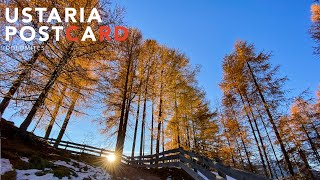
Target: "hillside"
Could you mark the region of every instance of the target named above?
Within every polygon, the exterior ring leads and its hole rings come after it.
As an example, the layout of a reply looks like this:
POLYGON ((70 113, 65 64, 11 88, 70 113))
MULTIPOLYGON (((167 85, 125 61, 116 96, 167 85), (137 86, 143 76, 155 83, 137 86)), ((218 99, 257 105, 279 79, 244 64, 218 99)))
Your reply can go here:
POLYGON ((147 180, 166 179, 171 176, 171 179, 178 179, 171 174, 181 175, 181 172, 169 173, 171 172, 180 170, 170 170, 166 169, 158 172, 132 168, 124 165, 116 169, 112 168, 112 164, 108 163, 107 159, 103 157, 95 157, 87 155, 76 156, 62 150, 56 149, 48 145, 48 143, 40 139, 31 133, 21 134, 18 129, 13 123, 2 119, 1 122, 1 180, 21 179, 40 180, 46 179, 47 180, 66 179, 83 180, 122 179, 143 179, 147 180))

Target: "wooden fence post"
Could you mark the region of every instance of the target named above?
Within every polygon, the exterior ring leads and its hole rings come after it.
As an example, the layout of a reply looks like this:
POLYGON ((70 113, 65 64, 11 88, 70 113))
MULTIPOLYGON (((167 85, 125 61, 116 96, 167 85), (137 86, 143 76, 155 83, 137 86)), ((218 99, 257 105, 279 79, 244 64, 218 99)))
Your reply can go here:
POLYGON ((87 146, 83 145, 82 152, 81 154, 83 154, 85 150, 85 147, 87 146))

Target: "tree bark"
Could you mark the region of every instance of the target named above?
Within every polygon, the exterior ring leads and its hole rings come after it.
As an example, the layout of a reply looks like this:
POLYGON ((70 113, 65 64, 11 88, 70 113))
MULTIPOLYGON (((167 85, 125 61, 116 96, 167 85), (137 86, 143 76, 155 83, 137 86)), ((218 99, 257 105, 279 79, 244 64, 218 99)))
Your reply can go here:
POLYGON ((152 111, 151 126, 151 139, 150 152, 151 156, 153 153, 153 136, 154 122, 154 104, 152 100, 152 111))
POLYGON ((61 128, 58 136, 54 145, 55 148, 58 148, 58 146, 60 143, 65 132, 70 119, 72 114, 73 113, 76 102, 79 96, 79 93, 78 93, 73 96, 75 97, 73 97, 67 113, 65 119, 61 128))
MULTIPOLYGON (((131 75, 131 80, 130 87, 128 93, 129 93, 128 97, 126 101, 126 106, 124 118, 122 130, 122 133, 121 137, 122 137, 120 140, 120 145, 121 143, 123 148, 124 144, 127 128, 127 125, 129 117, 130 107, 131 109, 131 103, 133 98, 130 96, 132 96, 133 82, 133 75, 131 75)), ((131 72, 133 72, 133 69, 131 69, 131 72)))
POLYGON ((60 96, 53 112, 52 115, 51 119, 48 126, 45 134, 44 139, 48 139, 52 130, 54 123, 58 114, 58 113, 63 101, 65 92, 66 92, 67 86, 64 86, 62 91, 61 92, 60 96))
POLYGON ((176 91, 175 94, 175 117, 176 115, 175 124, 177 132, 177 138, 178 148, 179 148, 181 147, 180 136, 179 121, 178 116, 179 118, 178 113, 178 109, 177 100, 176 91))
POLYGON ((115 154, 116 152, 117 156, 121 157, 123 152, 123 148, 124 144, 121 142, 124 142, 123 131, 124 118, 126 106, 126 101, 128 97, 127 98, 128 87, 129 77, 131 66, 132 61, 131 54, 130 52, 128 59, 128 61, 126 71, 126 77, 122 96, 122 100, 120 118, 119 126, 118 130, 117 139, 115 150, 115 154))
POLYGON ((190 137, 189 126, 189 122, 188 120, 188 124, 186 128, 187 134, 187 145, 189 151, 191 148, 190 137))
POLYGON ((162 138, 162 152, 166 151, 165 150, 165 133, 164 128, 165 130, 164 126, 164 122, 163 119, 161 124, 162 128, 161 130, 162 138))
MULTIPOLYGON (((251 172, 254 172, 253 166, 251 162, 249 152, 247 148, 243 138, 241 134, 240 133, 241 141, 241 142, 244 148, 246 156, 249 166, 251 172)), ((237 125, 240 126, 240 125, 237 119, 236 118, 237 125)), ((237 117, 235 115, 235 111, 234 113, 233 111, 234 117, 237 117)))
MULTIPOLYGON (((244 161, 242 157, 240 146, 238 142, 237 138, 235 138, 236 143, 239 155, 241 164, 243 168, 244 169, 245 169, 244 165, 244 161)), ((235 161, 233 155, 233 152, 232 155, 232 160, 235 161)), ((229 139, 228 138, 229 147, 230 145, 229 139)), ((236 165, 234 161, 234 167, 236 167, 236 165)))
MULTIPOLYGON (((249 166, 251 172, 254 172, 253 166, 250 159, 249 151, 247 149, 246 145, 242 136, 242 134, 240 134, 241 141, 245 151, 246 156, 249 166)), ((236 115, 236 112, 233 110, 232 109, 232 113, 234 117, 238 117, 236 115)), ((236 122, 238 127, 240 127, 240 125, 237 118, 235 118, 236 122)))
POLYGON ((147 99, 146 95, 147 93, 145 92, 144 102, 143 107, 142 122, 141 130, 140 143, 140 159, 143 154, 144 148, 144 143, 145 129, 145 125, 146 111, 146 107, 147 99))
POLYGON ((41 120, 45 113, 45 112, 44 110, 41 114, 40 118, 39 118, 34 127, 32 131, 31 131, 33 134, 39 124, 41 120))
MULTIPOLYGON (((161 126, 162 124, 162 102, 163 104, 162 93, 163 89, 162 80, 161 82, 160 87, 159 104, 158 121, 157 132, 156 149, 156 159, 158 159, 159 158, 160 144, 161 126)), ((162 72, 164 71, 161 71, 161 75, 162 77, 162 72)), ((161 81, 161 78, 160 79, 161 81)), ((163 140, 164 142, 164 139, 163 140)))
POLYGON ((314 155, 319 163, 320 163, 320 157, 317 151, 317 149, 314 144, 305 127, 299 119, 299 123, 300 122, 302 128, 306 135, 309 143, 313 152, 314 155))
POLYGON ((264 159, 262 154, 260 146, 256 135, 255 132, 252 122, 252 121, 247 111, 246 105, 244 101, 243 97, 239 90, 238 91, 238 92, 240 96, 242 102, 244 106, 246 117, 247 117, 252 131, 255 141, 256 144, 258 149, 259 154, 263 167, 265 175, 268 177, 268 174, 264 159))
POLYGON ((306 167, 305 168, 305 169, 307 172, 308 177, 311 179, 315 179, 314 175, 313 175, 311 166, 310 166, 308 161, 306 155, 303 150, 299 149, 298 151, 300 156, 304 163, 306 167))
POLYGON ((264 144, 263 139, 260 132, 257 122, 257 120, 253 112, 253 110, 249 99, 247 95, 248 94, 244 94, 245 99, 248 105, 248 106, 251 116, 253 119, 256 129, 258 133, 258 135, 262 148, 265 159, 267 162, 268 169, 269 171, 270 178, 273 179, 273 176, 271 166, 267 155, 266 148, 264 144))
MULTIPOLYGON (((273 146, 273 144, 270 137, 269 132, 268 133, 267 128, 265 122, 264 122, 261 114, 259 110, 258 109, 258 113, 261 121, 264 127, 264 129, 268 138, 271 148, 273 152, 273 156, 274 155, 277 162, 277 164, 280 170, 280 172, 282 176, 283 178, 284 176, 283 171, 279 161, 276 154, 275 150, 273 146)), ((277 172, 275 172, 276 177, 277 179, 277 172)))
POLYGON ((132 149, 131 157, 133 158, 134 157, 135 149, 137 134, 138 125, 139 117, 140 108, 141 94, 139 94, 138 99, 137 109, 136 116, 135 126, 134 131, 134 135, 132 149))
MULTIPOLYGON (((230 149, 232 149, 231 145, 230 140, 227 134, 226 128, 224 128, 224 132, 226 135, 225 136, 227 140, 227 143, 230 149)), ((236 162, 234 158, 233 151, 231 152, 231 156, 234 167, 236 167, 236 162)), ((223 125, 224 126, 225 126, 224 122, 223 125)), ((240 148, 239 145, 238 147, 240 148)), ((242 158, 241 160, 243 161, 242 158)), ((244 163, 243 164, 244 166, 244 163)))

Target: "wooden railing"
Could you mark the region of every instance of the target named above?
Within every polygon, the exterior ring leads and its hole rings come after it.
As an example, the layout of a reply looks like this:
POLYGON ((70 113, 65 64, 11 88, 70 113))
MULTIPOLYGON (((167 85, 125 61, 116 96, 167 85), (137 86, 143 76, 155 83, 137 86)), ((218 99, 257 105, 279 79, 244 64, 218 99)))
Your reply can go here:
MULTIPOLYGON (((81 154, 88 154, 97 156, 108 155, 112 154, 115 152, 101 148, 99 148, 83 144, 80 144, 67 141, 61 141, 58 146, 59 149, 63 149, 68 151, 74 154, 80 155, 81 154)), ((52 147, 55 144, 56 140, 57 139, 50 138, 49 137, 48 142, 52 147)))
POLYGON ((206 157, 197 154, 193 152, 183 150, 182 148, 177 148, 179 149, 175 149, 159 153, 159 155, 150 155, 139 157, 141 156, 136 156, 128 162, 131 166, 140 167, 150 168, 167 167, 174 167, 182 169, 195 179, 200 180, 207 179, 211 180, 218 179, 227 179, 227 176, 231 177, 238 180, 263 180, 267 178, 251 173, 247 172, 237 169, 225 166, 221 163, 216 162, 206 157))
MULTIPOLYGON (((203 156, 197 154, 193 152, 183 150, 182 148, 178 148, 162 152, 157 155, 156 154, 152 155, 130 157, 123 155, 122 158, 122 163, 135 167, 142 168, 160 168, 164 167, 173 168, 181 168, 192 177, 197 180, 203 180, 207 179, 211 180, 220 179, 227 179, 227 175, 231 177, 238 180, 263 180, 267 178, 251 173, 237 169, 229 167, 203 156)), ((65 141, 61 141, 58 147, 59 149, 63 149, 77 155, 88 154, 98 156, 109 155, 115 153, 112 151, 87 145, 81 144, 65 141)), ((54 144, 56 140, 51 138, 47 140, 51 146, 54 144)))

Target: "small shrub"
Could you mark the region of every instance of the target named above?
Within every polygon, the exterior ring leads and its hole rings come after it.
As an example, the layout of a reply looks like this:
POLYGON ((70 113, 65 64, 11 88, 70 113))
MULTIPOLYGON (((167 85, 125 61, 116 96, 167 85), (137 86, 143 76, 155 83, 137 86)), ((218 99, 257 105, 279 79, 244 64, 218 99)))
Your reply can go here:
POLYGON ((80 168, 80 164, 76 162, 73 162, 73 166, 77 168, 80 168))
POLYGON ((72 161, 71 160, 70 158, 66 158, 66 157, 61 156, 56 159, 59 160, 64 161, 68 163, 72 161))
POLYGON ((84 166, 83 169, 84 171, 88 171, 88 167, 86 166, 84 166))
POLYGON ((10 161, 12 165, 15 169, 26 170, 26 169, 30 169, 30 164, 24 161, 23 162, 20 158, 18 159, 11 159, 11 161, 10 161))
POLYGON ((46 168, 50 168, 54 165, 47 160, 42 158, 43 157, 37 156, 35 156, 35 155, 31 157, 29 161, 31 168, 35 169, 39 169, 42 170, 46 168))
POLYGON ((53 173, 52 172, 51 170, 46 170, 42 171, 39 171, 34 174, 37 176, 41 176, 45 175, 49 173, 53 173))
POLYGON ((78 176, 75 172, 68 168, 63 166, 58 166, 53 168, 53 172, 54 176, 59 178, 61 179, 62 177, 66 177, 71 178, 70 176, 78 177, 78 176))

